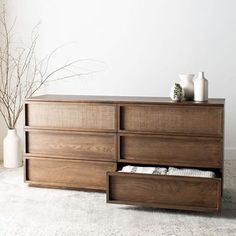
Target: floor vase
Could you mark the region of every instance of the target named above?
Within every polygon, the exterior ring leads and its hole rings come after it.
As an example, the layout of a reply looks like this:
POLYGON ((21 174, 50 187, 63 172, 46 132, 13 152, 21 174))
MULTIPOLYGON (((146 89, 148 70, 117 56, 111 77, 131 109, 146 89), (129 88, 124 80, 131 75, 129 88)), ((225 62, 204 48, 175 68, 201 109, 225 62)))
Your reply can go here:
POLYGON ((4 139, 3 144, 3 155, 4 167, 9 168, 16 168, 22 166, 22 157, 20 149, 20 139, 15 129, 9 129, 7 135, 4 139))

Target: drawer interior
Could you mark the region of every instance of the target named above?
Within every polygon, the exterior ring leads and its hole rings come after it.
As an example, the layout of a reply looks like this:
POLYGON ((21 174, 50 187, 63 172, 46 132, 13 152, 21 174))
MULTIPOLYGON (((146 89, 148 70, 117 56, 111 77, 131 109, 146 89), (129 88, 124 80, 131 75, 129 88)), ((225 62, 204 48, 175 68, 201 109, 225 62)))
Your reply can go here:
MULTIPOLYGON (((165 165, 161 164, 159 165, 141 164, 136 164, 129 162, 131 163, 125 163, 119 162, 117 165, 117 167, 116 172, 121 173, 125 173, 127 172, 122 172, 122 168, 126 166, 141 167, 154 167, 166 168, 168 170, 169 167, 172 167, 180 169, 188 169, 197 170, 206 171, 210 171, 214 172, 216 178, 223 178, 222 171, 222 169, 221 168, 217 168, 195 167, 186 167, 185 165, 181 166, 171 165, 165 165)), ((156 174, 144 174, 147 175, 158 175, 156 174)), ((203 176, 202 178, 204 178, 203 176)))

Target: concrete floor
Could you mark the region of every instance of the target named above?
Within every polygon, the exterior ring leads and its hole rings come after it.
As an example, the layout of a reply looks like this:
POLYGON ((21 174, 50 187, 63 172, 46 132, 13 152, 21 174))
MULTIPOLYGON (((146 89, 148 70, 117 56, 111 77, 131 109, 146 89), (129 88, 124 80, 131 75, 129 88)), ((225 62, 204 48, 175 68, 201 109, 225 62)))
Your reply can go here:
POLYGON ((105 204, 105 194, 89 192, 29 187, 23 183, 23 168, 13 170, 9 169, 0 168, 0 236, 87 236, 147 236, 162 235, 166 236, 179 235, 183 236, 196 235, 204 236, 219 235, 236 235, 236 161, 227 161, 225 164, 225 183, 224 196, 221 214, 208 214, 169 210, 165 210, 133 207, 130 206, 105 204))

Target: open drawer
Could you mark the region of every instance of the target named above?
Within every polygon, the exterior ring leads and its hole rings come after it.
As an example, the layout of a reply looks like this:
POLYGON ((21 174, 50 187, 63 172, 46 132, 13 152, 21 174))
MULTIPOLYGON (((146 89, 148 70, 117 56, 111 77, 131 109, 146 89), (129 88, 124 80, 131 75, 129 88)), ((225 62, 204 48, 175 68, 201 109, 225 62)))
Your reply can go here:
POLYGON ((107 172, 107 203, 115 203, 133 205, 137 205, 151 207, 177 209, 199 211, 215 212, 220 210, 221 192, 221 178, 215 178, 193 177, 163 175, 143 174, 116 172, 107 172))

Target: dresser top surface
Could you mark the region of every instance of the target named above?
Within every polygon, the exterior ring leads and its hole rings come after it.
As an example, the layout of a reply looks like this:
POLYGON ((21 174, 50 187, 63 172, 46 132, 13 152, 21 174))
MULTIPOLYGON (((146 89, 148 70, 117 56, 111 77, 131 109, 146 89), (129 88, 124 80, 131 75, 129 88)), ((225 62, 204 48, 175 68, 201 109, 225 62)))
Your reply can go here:
POLYGON ((223 106, 225 102, 225 99, 221 98, 211 98, 206 102, 198 102, 190 101, 176 102, 167 97, 146 97, 124 96, 104 96, 82 95, 64 95, 46 94, 48 95, 44 95, 32 97, 25 100, 27 102, 88 102, 109 103, 138 103, 159 104, 165 104, 186 105, 198 105, 202 106, 207 105, 223 106))

